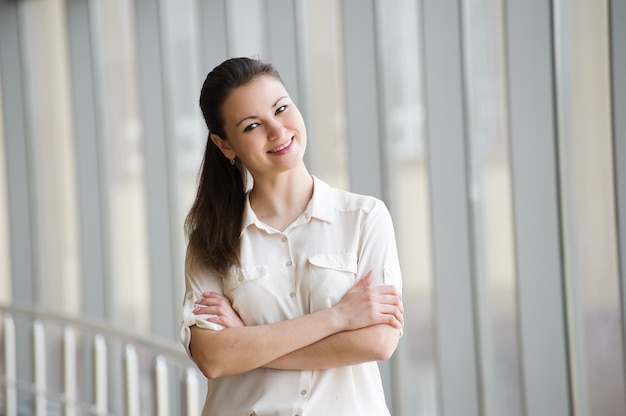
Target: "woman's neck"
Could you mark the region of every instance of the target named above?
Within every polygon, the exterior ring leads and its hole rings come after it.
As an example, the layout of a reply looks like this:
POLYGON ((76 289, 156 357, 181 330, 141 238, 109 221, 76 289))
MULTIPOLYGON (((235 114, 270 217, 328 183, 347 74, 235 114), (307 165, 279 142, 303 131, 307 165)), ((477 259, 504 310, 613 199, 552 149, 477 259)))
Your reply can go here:
POLYGON ((283 231, 305 210, 313 194, 313 179, 303 163, 299 168, 275 176, 271 178, 254 178, 254 185, 250 193, 250 201, 251 207, 260 220, 278 230, 283 231))

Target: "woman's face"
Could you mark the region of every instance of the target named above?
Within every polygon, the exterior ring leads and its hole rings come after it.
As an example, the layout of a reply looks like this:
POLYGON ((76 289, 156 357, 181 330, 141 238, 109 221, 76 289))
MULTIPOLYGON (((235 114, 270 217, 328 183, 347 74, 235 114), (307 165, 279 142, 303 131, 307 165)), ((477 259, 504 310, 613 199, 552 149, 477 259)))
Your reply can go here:
POLYGON ((306 146, 306 131, 303 119, 298 109, 291 99, 282 83, 274 77, 267 75, 262 75, 255 78, 249 83, 233 90, 222 106, 222 113, 227 141, 212 134, 213 141, 222 151, 227 158, 232 159, 237 156, 257 181, 262 177, 287 171, 301 164, 306 146))

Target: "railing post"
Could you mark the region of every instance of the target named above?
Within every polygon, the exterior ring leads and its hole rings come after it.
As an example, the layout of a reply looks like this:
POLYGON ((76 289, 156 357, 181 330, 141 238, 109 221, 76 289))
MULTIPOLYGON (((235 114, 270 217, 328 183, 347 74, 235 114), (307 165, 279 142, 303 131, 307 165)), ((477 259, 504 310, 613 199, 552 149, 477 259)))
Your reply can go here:
POLYGON ((63 365, 64 389, 64 409, 65 407, 64 416, 74 416, 78 413, 76 412, 77 398, 76 361, 76 339, 74 329, 70 326, 66 326, 64 332, 64 360, 63 365))
POLYGON ((108 412, 108 396, 107 357, 107 348, 105 338, 102 334, 96 334, 94 337, 94 343, 93 347, 94 351, 94 406, 93 411, 96 416, 105 416, 108 412))
POLYGON ((9 313, 4 316, 4 355, 6 376, 5 379, 5 397, 6 399, 5 408, 7 416, 17 416, 17 392, 16 388, 17 376, 16 361, 17 363, 16 350, 16 341, 15 324, 13 318, 9 313))
POLYGON ((125 364, 126 386, 126 393, 127 415, 130 416, 140 416, 140 401, 139 378, 138 361, 135 347, 131 344, 127 344, 125 350, 125 364))
POLYGON ((159 355, 155 359, 155 377, 156 395, 155 402, 157 412, 157 416, 168 416, 170 409, 170 403, 169 399, 170 395, 169 388, 169 376, 168 365, 165 357, 159 355))
POLYGON ((45 333, 43 323, 37 318, 33 323, 34 378, 35 398, 35 414, 38 416, 46 416, 47 408, 47 401, 46 397, 47 391, 46 368, 46 356, 45 333))
POLYGON ((192 368, 187 368, 185 372, 184 379, 184 397, 182 401, 184 406, 183 414, 187 416, 200 416, 199 407, 199 397, 198 390, 199 390, 196 370, 192 368))
MULTIPOLYGON (((83 413, 95 416, 109 416, 111 407, 127 416, 139 416, 148 412, 157 416, 167 416, 173 413, 188 416, 199 416, 201 407, 198 394, 200 381, 197 370, 189 365, 189 361, 176 346, 161 343, 84 319, 76 318, 22 306, 0 304, 0 370, 0 416, 18 416, 22 410, 35 416, 45 416, 52 413, 65 416, 76 416, 83 413), (82 375, 80 356, 83 334, 92 333, 92 342, 85 345, 92 362, 86 364, 85 373, 93 381, 85 380, 84 388, 93 388, 93 398, 89 403, 81 401, 82 375), (153 373, 149 375, 140 371, 137 344, 153 358, 153 373), (123 367, 109 365, 111 345, 118 346, 121 340, 123 367), (49 353, 60 349, 61 356, 60 367, 55 364, 49 368, 49 353), (62 329, 61 339, 48 339, 49 331, 56 335, 58 329, 62 329), (109 383, 116 388, 120 385, 121 394, 110 395, 109 383), (154 382, 153 391, 142 389, 141 384, 154 382), (172 372, 174 368, 178 375, 182 369, 182 378, 174 382, 172 372), (59 386, 48 383, 58 377, 61 382, 59 386), (182 387, 178 392, 171 391, 174 384, 182 387), (19 338, 20 328, 24 330, 25 339, 19 338), (20 368, 23 363, 27 368, 20 368)), ((117 348, 113 356, 119 357, 121 352, 117 348)))

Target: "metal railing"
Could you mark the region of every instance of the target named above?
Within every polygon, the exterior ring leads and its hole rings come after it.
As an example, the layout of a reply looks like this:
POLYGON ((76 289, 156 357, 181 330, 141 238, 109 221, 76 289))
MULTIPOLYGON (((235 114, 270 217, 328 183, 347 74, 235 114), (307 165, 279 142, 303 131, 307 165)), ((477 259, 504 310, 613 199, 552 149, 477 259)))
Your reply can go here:
POLYGON ((200 388, 206 380, 178 345, 122 330, 92 319, 73 317, 35 307, 0 305, 1 323, 0 341, 4 351, 0 359, 0 415, 11 416, 26 414, 39 416, 58 415, 70 416, 87 415, 107 416, 112 415, 142 416, 154 414, 158 416, 177 415, 195 416, 200 414, 201 405, 200 388))

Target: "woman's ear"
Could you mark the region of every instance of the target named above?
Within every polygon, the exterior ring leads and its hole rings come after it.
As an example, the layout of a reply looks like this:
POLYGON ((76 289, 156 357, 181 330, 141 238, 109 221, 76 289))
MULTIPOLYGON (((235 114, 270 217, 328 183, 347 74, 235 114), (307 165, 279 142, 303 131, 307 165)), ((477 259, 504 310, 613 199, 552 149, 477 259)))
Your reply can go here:
POLYGON ((210 133, 210 137, 213 142, 224 155, 227 159, 232 160, 233 160, 236 156, 234 152, 229 145, 227 141, 221 138, 216 134, 210 133))

